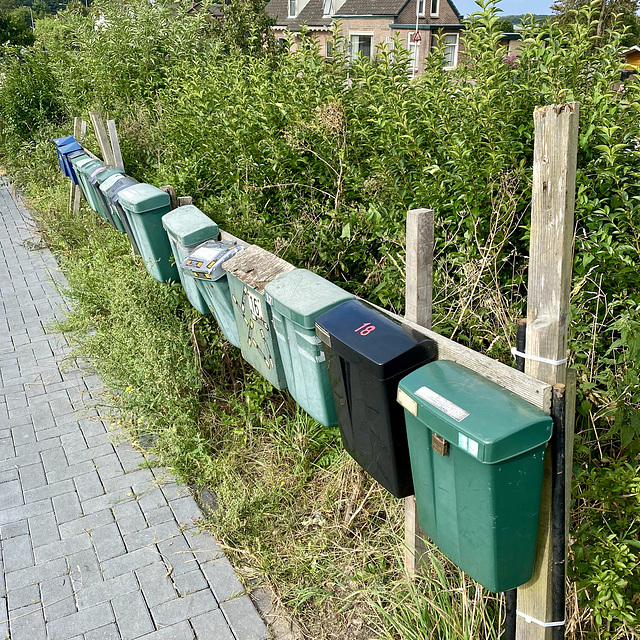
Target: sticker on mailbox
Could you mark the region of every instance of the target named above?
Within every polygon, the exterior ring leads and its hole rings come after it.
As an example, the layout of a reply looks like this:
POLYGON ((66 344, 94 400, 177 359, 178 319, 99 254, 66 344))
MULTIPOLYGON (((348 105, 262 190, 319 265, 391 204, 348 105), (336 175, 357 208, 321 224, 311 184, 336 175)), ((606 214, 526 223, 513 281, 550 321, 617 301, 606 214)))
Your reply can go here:
POLYGON ((415 391, 415 395, 422 399, 458 422, 460 422, 470 415, 469 413, 452 402, 425 386, 424 386, 415 391))
POLYGON ((469 437, 462 434, 458 434, 458 446, 462 449, 466 451, 473 456, 477 458, 479 447, 478 442, 469 437))

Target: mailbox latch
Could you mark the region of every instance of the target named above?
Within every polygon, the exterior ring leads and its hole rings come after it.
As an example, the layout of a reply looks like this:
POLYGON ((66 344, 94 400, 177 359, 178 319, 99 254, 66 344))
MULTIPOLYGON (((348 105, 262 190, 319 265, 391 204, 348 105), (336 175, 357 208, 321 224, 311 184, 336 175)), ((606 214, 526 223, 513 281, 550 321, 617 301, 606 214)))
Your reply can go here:
POLYGON ((432 447, 434 451, 442 456, 447 456, 449 451, 449 442, 441 436, 434 432, 432 435, 432 447))

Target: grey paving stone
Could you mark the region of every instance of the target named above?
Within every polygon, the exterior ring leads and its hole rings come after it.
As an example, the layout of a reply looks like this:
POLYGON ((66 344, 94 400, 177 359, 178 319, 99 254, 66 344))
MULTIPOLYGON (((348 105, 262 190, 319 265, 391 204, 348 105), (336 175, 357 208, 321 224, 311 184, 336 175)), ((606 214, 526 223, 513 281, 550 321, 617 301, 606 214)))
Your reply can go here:
POLYGON ((172 566, 172 575, 174 576, 192 571, 198 566, 196 561, 184 536, 170 538, 157 544, 158 549, 163 556, 164 561, 172 566))
POLYGON ((104 526, 96 528, 91 531, 91 537, 99 562, 102 562, 126 553, 126 549, 117 525, 115 522, 104 526))
POLYGON ((54 423, 50 426, 42 427, 36 431, 36 440, 41 441, 53 438, 58 438, 66 433, 74 431, 78 429, 77 423, 73 421, 59 421, 54 423))
POLYGON ((170 541, 177 537, 182 538, 182 534, 178 526, 175 521, 169 521, 158 525, 147 527, 135 532, 124 535, 124 541, 128 550, 131 551, 161 542, 170 541))
POLYGON ((195 529, 189 529, 184 531, 185 538, 189 544, 192 551, 197 560, 201 563, 218 559, 223 557, 222 549, 212 535, 205 531, 199 531, 195 529))
POLYGON ((11 612, 10 624, 9 622, 11 640, 47 640, 44 619, 42 610, 38 607, 31 606, 16 610, 11 612))
POLYGON ((63 539, 66 538, 76 536, 85 531, 91 533, 93 529, 107 525, 114 522, 114 518, 110 509, 106 508, 60 525, 59 529, 60 535, 63 539))
POLYGON ((55 482, 66 479, 73 478, 88 473, 94 469, 93 463, 90 461, 86 461, 69 466, 60 468, 47 473, 48 482, 55 482))
POLYGON ((194 499, 190 496, 175 500, 171 500, 170 505, 179 523, 190 525, 202 518, 202 514, 200 509, 194 499))
POLYGON ((81 502, 99 496, 104 495, 105 491, 98 474, 95 470, 77 477, 74 480, 76 491, 81 502))
MULTIPOLYGON (((75 491, 75 486, 72 480, 63 480, 63 481, 51 483, 37 488, 28 490, 24 492, 25 503, 34 502, 48 498, 58 497, 75 491)), ((55 507, 55 500, 54 502, 54 509, 55 507)))
POLYGON ((66 558, 72 583, 72 587, 75 592, 79 592, 83 588, 103 582, 103 577, 100 566, 94 551, 92 548, 73 553, 66 558))
POLYGON ((60 558, 47 563, 22 569, 17 571, 9 572, 5 573, 6 589, 11 590, 67 574, 67 565, 64 559, 60 558))
POLYGON ((24 458, 32 457, 33 459, 29 462, 34 462, 39 454, 48 450, 55 449, 61 445, 53 439, 49 439, 41 441, 36 441, 29 443, 15 446, 15 450, 16 456, 24 458))
POLYGON ((167 472, 166 470, 162 469, 158 470, 154 470, 154 474, 159 481, 161 490, 170 502, 178 501, 181 498, 190 496, 190 493, 187 487, 178 485, 167 472))
POLYGON ((265 640, 270 638, 270 634, 266 626, 257 612, 253 603, 248 595, 245 595, 220 604, 220 607, 235 637, 244 640, 265 640))
POLYGON ((30 537, 28 534, 3 540, 2 545, 2 550, 4 569, 7 572, 16 571, 34 565, 34 561, 30 537))
POLYGON ((106 603, 88 609, 82 610, 72 615, 52 621, 47 625, 47 630, 50 640, 66 640, 75 635, 83 634, 111 623, 115 620, 113 612, 110 604, 106 603))
POLYGON ((20 468, 20 478, 23 490, 27 491, 41 487, 46 486, 46 478, 43 466, 41 460, 36 463, 31 465, 22 465, 20 468))
POLYGON ((91 538, 87 533, 83 533, 76 536, 57 541, 41 546, 35 547, 34 552, 37 563, 42 563, 47 562, 56 558, 66 557, 79 551, 91 548, 91 538))
POLYGON ((53 511, 51 500, 48 499, 24 505, 6 509, 0 510, 0 526, 4 524, 21 520, 53 511))
POLYGON ((140 592, 136 592, 114 598, 112 602, 113 609, 116 617, 116 622, 121 634, 122 640, 133 640, 156 630, 153 623, 146 604, 140 592))
POLYGON ((159 561, 140 568, 135 572, 140 583, 142 592, 149 607, 153 607, 165 602, 176 598, 177 594, 169 575, 169 570, 163 562, 159 561))
POLYGON ((218 608, 217 602, 210 591, 202 591, 180 598, 169 601, 151 608, 152 615, 157 626, 159 627, 172 625, 218 608))
POLYGON ((232 634, 228 624, 221 610, 215 610, 195 617, 190 620, 198 640, 245 640, 241 637, 237 638, 232 634))
POLYGON ((100 476, 107 491, 114 491, 126 487, 131 487, 135 489, 140 487, 144 488, 153 480, 153 476, 150 470, 146 469, 139 469, 128 473, 121 472, 121 474, 116 476, 104 477, 101 473, 100 476))
POLYGON ((45 614, 45 618, 47 622, 70 615, 76 612, 75 597, 72 588, 71 578, 68 575, 43 581, 40 585, 41 600, 44 607, 45 614))
POLYGON ((139 591, 140 588, 133 572, 129 572, 101 582, 83 588, 78 591, 77 596, 78 605, 79 609, 87 609, 99 604, 107 602, 117 597, 139 591))
POLYGON ((60 535, 56 519, 52 510, 51 512, 35 516, 28 520, 31 539, 32 544, 34 548, 60 540, 60 535))
POLYGON ((58 447, 42 452, 41 456, 47 476, 54 472, 64 470, 69 467, 64 451, 61 447, 58 447))
POLYGON ((113 452, 112 444, 108 442, 101 444, 96 444, 92 438, 88 438, 87 449, 70 452, 67 455, 70 464, 76 464, 80 462, 101 458, 113 452))
POLYGON ((21 484, 19 480, 15 480, 13 481, 0 484, 0 504, 3 509, 19 506, 24 504, 24 498, 21 484))
POLYGON ((5 438, 0 439, 0 453, 1 459, 5 460, 9 459, 13 460, 15 457, 15 449, 13 444, 13 440, 10 436, 5 438))
POLYGON ((120 632, 116 624, 113 623, 88 632, 84 636, 84 640, 121 640, 120 632))
POLYGON ((180 622, 178 624, 163 628, 150 634, 141 637, 141 640, 192 640, 194 637, 193 631, 188 622, 180 622))
POLYGON ((159 556, 156 549, 142 548, 127 554, 106 561, 102 563, 102 573, 105 580, 140 568, 158 561, 159 556))
POLYGON ((143 455, 138 451, 134 450, 128 442, 126 443, 122 443, 114 446, 116 452, 123 468, 126 472, 130 472, 138 470, 145 460, 143 455))
POLYGON ((83 419, 78 422, 85 438, 87 438, 103 434, 107 431, 102 421, 98 421, 83 419))
POLYGON ((10 482, 13 480, 18 480, 19 476, 18 469, 14 467, 0 472, 0 485, 6 482, 10 482))
POLYGON ((56 496, 52 498, 55 513, 58 523, 59 524, 82 517, 82 509, 77 495, 75 489, 71 492, 56 496))
POLYGON ((10 590, 7 594, 7 602, 9 614, 10 616, 13 611, 34 605, 40 604, 40 591, 37 584, 31 584, 19 588, 10 590))
POLYGON ((20 536, 29 535, 29 529, 27 520, 23 520, 10 523, 3 525, 0 529, 0 533, 2 540, 4 540, 15 537, 20 536))
MULTIPOLYGON (((62 445, 69 463, 73 463, 69 458, 69 454, 75 452, 86 451, 87 445, 84 436, 78 428, 77 430, 65 434, 61 437, 62 445)), ((73 462, 80 461, 76 459, 73 462)))
POLYGON ((13 439, 14 447, 21 445, 37 442, 36 441, 35 431, 32 424, 27 424, 11 428, 11 432, 13 439))
POLYGON ((95 435, 89 436, 85 436, 89 447, 94 448, 94 447, 107 446, 107 445, 113 447, 110 434, 106 432, 95 435))
POLYGON ((103 482, 104 483, 106 479, 121 476, 124 472, 118 457, 115 452, 112 452, 107 455, 94 459, 94 463, 103 482))
POLYGON ((123 536, 129 533, 141 530, 147 528, 146 520, 138 504, 132 496, 131 499, 116 504, 113 508, 114 515, 123 536))
POLYGON ((162 507, 158 508, 145 512, 145 515, 149 526, 152 526, 164 523, 170 521, 175 521, 173 512, 171 510, 167 505, 162 507))
POLYGON ((120 505, 125 504, 133 500, 131 489, 125 488, 125 489, 95 497, 87 500, 84 500, 82 505, 84 513, 88 515, 94 513, 107 509, 111 509, 120 505))
POLYGON ((173 581, 178 592, 181 597, 205 589, 210 589, 207 580, 196 564, 196 569, 187 573, 173 575, 173 581))
POLYGON ((223 602, 228 600, 245 592, 244 588, 237 578, 235 572, 226 558, 222 558, 214 561, 202 563, 200 567, 208 581, 218 602, 223 602))

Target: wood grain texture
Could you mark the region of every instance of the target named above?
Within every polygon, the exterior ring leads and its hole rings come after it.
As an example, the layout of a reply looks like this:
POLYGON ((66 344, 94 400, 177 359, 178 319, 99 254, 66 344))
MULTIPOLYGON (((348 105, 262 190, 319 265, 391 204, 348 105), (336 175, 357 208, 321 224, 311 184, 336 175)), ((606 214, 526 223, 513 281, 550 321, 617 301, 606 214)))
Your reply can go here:
POLYGON ((101 114, 94 111, 89 114, 94 131, 102 154, 103 160, 107 165, 114 166, 115 163, 111 146, 101 114))
MULTIPOLYGON (((432 322, 432 298, 434 235, 434 211, 429 209, 414 209, 407 212, 406 231, 406 275, 405 298, 405 318, 420 325, 430 330, 432 322)), ((415 496, 409 496, 404 499, 405 513, 405 570, 410 576, 418 572, 429 556, 425 544, 426 534, 419 524, 415 496)))
POLYGON ((264 295, 264 287, 279 276, 294 269, 294 266, 275 255, 255 245, 249 247, 223 263, 222 268, 259 293, 264 295))
POLYGON ((114 166, 124 171, 125 169, 120 147, 118 134, 117 132, 115 120, 107 120, 107 127, 109 135, 110 143, 114 160, 114 166))
MULTIPOLYGON (((534 113, 535 132, 528 297, 526 348, 527 354, 554 360, 566 358, 573 254, 574 214, 579 108, 578 102, 537 108, 534 113)), ((517 610, 541 622, 552 622, 551 573, 551 489, 550 456, 546 454, 536 558, 532 580, 518 589, 517 610)), ((566 364, 551 365, 526 359, 525 373, 549 384, 566 383, 566 364)), ((551 640, 552 629, 528 622, 520 614, 516 621, 516 640, 551 640)))

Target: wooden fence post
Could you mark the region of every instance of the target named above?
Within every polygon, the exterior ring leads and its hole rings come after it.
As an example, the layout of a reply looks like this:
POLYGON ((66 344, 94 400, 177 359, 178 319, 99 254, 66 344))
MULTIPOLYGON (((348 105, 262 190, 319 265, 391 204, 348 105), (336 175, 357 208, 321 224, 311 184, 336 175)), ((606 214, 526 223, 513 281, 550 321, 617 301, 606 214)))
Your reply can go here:
POLYGON ((115 120, 107 120, 107 125, 112 152, 114 160, 114 166, 124 171, 125 170, 122 156, 120 148, 118 135, 115 120))
POLYGON ((103 157, 103 161, 108 165, 115 166, 115 160, 109 139, 101 114, 98 112, 90 112, 90 117, 99 146, 103 157))
MULTIPOLYGON (((407 212, 406 231, 406 271, 405 318, 430 330, 432 322, 432 292, 434 237, 434 211, 429 209, 414 209, 407 212)), ((407 496, 405 500, 405 569, 409 575, 415 574, 419 569, 427 552, 424 542, 426 535, 418 523, 415 496, 407 496)))
MULTIPOLYGON (((525 373, 548 384, 566 383, 567 336, 573 256, 574 212, 578 133, 579 103, 573 103, 536 108, 534 115, 535 131, 528 298, 525 373)), ((552 587, 551 490, 550 456, 547 448, 535 566, 532 580, 518 589, 517 598, 516 640, 551 640, 553 627, 552 604, 551 591, 552 587)), ((565 448, 569 457, 572 452, 572 442, 565 448)), ((567 421, 572 422, 572 416, 567 416, 567 421)))

